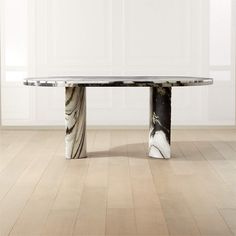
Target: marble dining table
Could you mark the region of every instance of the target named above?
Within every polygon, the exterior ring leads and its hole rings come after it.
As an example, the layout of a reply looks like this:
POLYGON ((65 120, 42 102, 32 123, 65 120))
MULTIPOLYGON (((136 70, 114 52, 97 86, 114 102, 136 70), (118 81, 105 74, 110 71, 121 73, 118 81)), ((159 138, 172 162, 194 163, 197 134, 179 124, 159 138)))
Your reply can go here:
POLYGON ((212 78, 181 76, 52 76, 50 77, 39 77, 27 78, 23 80, 24 85, 29 86, 56 87, 65 87, 65 123, 66 127, 65 142, 65 158, 70 159, 83 158, 87 157, 86 146, 86 87, 150 87, 150 104, 146 104, 150 107, 149 132, 149 147, 148 153, 150 157, 167 159, 171 157, 171 99, 172 87, 209 85, 214 83, 212 78))

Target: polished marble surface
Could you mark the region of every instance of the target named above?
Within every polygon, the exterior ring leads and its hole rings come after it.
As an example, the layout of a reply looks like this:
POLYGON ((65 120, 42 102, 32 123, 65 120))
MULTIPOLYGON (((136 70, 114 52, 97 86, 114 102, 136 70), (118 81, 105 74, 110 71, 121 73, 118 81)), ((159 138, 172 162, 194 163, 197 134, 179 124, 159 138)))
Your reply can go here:
POLYGON ((149 155, 150 157, 167 159, 171 157, 171 146, 170 148, 171 142, 171 99, 172 87, 164 87, 158 86, 160 87, 150 87, 150 116, 149 125, 150 123, 149 130, 149 155))
POLYGON ((86 151, 86 87, 67 87, 65 90, 65 123, 66 127, 65 144, 65 155, 66 159, 83 158, 87 156, 86 151))
POLYGON ((24 84, 31 86, 54 87, 65 87, 65 121, 66 125, 65 148, 66 152, 65 155, 67 159, 83 158, 87 156, 86 151, 86 87, 150 87, 150 118, 149 141, 149 156, 155 158, 162 158, 167 159, 171 157, 171 92, 173 86, 189 86, 208 85, 213 83, 213 79, 209 78, 177 76, 58 76, 60 77, 54 76, 55 77, 28 78, 24 80, 24 84))
POLYGON ((77 86, 98 87, 102 86, 107 87, 136 87, 134 86, 141 87, 154 87, 160 85, 167 87, 178 86, 191 86, 208 85, 213 83, 213 79, 209 78, 199 77, 177 76, 55 76, 51 77, 36 77, 28 78, 24 79, 24 85, 33 86, 58 87, 72 87, 77 86))

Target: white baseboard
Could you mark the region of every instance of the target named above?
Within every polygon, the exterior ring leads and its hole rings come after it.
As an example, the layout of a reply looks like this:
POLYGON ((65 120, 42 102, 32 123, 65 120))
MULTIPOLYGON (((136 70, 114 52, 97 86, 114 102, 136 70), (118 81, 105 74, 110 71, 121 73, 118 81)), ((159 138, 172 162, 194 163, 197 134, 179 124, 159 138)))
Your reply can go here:
MULTIPOLYGON (((63 126, 0 126, 0 130, 63 130, 66 128, 63 126)), ((90 130, 146 130, 150 127, 146 126, 87 126, 87 129, 90 130)), ((226 129, 230 130, 231 129, 236 130, 236 126, 221 126, 223 125, 217 126, 202 126, 194 125, 190 126, 189 125, 185 126, 172 126, 173 131, 174 130, 183 129, 226 129)))

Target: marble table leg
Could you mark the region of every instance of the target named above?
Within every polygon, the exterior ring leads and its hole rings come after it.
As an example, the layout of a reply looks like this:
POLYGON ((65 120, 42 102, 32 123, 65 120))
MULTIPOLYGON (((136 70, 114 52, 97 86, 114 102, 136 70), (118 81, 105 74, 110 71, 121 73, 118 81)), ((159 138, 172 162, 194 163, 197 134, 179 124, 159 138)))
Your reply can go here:
POLYGON ((149 156, 156 158, 166 158, 164 159, 170 158, 171 154, 170 148, 171 130, 171 87, 163 87, 160 86, 156 87, 150 87, 150 119, 149 142, 149 156))
POLYGON ((86 87, 65 87, 65 99, 66 97, 65 106, 65 120, 66 126, 65 147, 65 154, 67 159, 83 158, 86 157, 86 87))

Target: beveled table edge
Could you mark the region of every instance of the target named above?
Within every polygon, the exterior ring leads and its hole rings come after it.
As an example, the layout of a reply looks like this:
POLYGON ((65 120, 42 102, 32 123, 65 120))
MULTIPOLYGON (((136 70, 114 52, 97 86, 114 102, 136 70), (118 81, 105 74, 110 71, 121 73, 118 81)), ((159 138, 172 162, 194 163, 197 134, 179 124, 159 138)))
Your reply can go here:
POLYGON ((183 76, 52 76, 50 77, 35 77, 27 78, 23 80, 23 84, 27 86, 52 87, 75 87, 79 86, 88 87, 152 87, 161 86, 166 87, 189 86, 193 86, 210 85, 214 83, 212 78, 199 77, 183 76), (111 78, 111 80, 108 79, 111 78))

